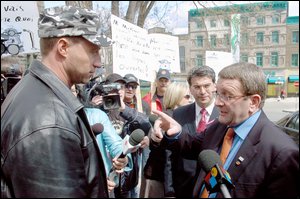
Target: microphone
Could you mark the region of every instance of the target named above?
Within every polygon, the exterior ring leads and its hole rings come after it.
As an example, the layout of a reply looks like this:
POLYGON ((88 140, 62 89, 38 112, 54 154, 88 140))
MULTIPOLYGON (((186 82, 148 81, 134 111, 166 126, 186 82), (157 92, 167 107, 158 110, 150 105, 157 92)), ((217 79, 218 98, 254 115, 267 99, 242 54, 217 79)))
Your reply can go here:
POLYGON ((104 129, 104 127, 101 123, 97 123, 93 125, 92 124, 91 128, 95 136, 96 136, 102 133, 104 129))
POLYGON ((117 157, 119 158, 123 158, 129 153, 130 153, 140 147, 140 142, 143 140, 144 136, 144 131, 140 129, 137 129, 133 131, 130 136, 126 135, 123 140, 122 147, 123 145, 123 150, 121 154, 117 157))
POLYGON ((149 121, 151 124, 153 129, 153 127, 155 122, 159 117, 156 115, 152 114, 150 115, 149 116, 149 121))
POLYGON ((231 181, 231 180, 230 176, 228 172, 222 168, 222 162, 221 162, 219 154, 212 150, 204 150, 199 154, 198 159, 198 161, 200 165, 204 170, 207 174, 204 180, 206 189, 210 192, 209 193, 221 192, 225 198, 231 198, 231 196, 228 189, 231 189, 235 187, 231 181))
MULTIPOLYGON (((117 157, 119 158, 124 158, 127 154, 132 152, 138 148, 140 147, 140 142, 143 140, 144 136, 144 131, 140 129, 137 129, 133 131, 130 136, 127 135, 124 137, 122 145, 123 149, 122 153, 117 157)), ((108 177, 110 181, 114 181, 116 185, 117 188, 119 185, 118 173, 115 171, 113 166, 112 166, 108 175, 108 177)))

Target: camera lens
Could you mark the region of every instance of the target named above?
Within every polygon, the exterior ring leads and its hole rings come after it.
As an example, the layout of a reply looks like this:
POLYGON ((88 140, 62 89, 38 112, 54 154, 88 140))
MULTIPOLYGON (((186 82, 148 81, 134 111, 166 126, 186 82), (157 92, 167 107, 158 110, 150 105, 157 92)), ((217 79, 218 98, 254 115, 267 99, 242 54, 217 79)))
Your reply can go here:
POLYGON ((112 107, 114 103, 114 100, 111 98, 107 98, 105 102, 106 106, 108 107, 112 107))

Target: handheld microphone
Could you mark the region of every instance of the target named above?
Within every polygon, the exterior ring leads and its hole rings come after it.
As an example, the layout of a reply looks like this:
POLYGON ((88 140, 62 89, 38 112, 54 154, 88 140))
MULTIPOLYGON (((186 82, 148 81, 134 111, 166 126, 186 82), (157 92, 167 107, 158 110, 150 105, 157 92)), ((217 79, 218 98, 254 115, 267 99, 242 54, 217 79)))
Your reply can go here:
POLYGON ((97 123, 93 125, 92 124, 91 128, 95 136, 96 136, 102 133, 104 129, 104 127, 101 123, 97 123))
POLYGON ((140 142, 143 140, 144 136, 144 131, 140 129, 137 129, 133 131, 130 136, 127 135, 124 137, 122 145, 123 145, 123 149, 122 153, 117 157, 119 158, 123 158, 129 153, 130 153, 140 147, 140 142))
POLYGON ((156 115, 152 114, 150 115, 149 116, 149 121, 151 124, 153 129, 153 127, 155 122, 159 117, 156 115))
MULTIPOLYGON (((133 131, 130 136, 127 135, 124 137, 122 145, 123 145, 123 149, 122 153, 117 157, 119 158, 124 158, 127 154, 132 152, 138 148, 140 147, 140 142, 143 140, 144 136, 144 131, 140 129, 137 129, 133 131)), ((119 176, 117 172, 115 170, 113 166, 112 167, 108 175, 109 180, 114 181, 116 185, 117 188, 119 184, 118 176, 119 176)))
POLYGON ((204 150, 199 154, 198 159, 198 161, 200 165, 204 170, 207 174, 204 180, 206 189, 210 192, 209 193, 221 192, 225 198, 231 198, 231 196, 228 189, 230 189, 234 188, 234 186, 231 181, 231 179, 229 173, 222 168, 222 163, 220 159, 220 157, 215 151, 211 150, 204 150))

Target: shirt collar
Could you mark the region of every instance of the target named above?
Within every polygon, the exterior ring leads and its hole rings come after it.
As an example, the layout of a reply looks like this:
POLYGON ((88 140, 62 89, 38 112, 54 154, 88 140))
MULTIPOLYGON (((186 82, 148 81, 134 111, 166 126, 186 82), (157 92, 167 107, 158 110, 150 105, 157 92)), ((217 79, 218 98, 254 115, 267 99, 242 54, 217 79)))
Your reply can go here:
MULTIPOLYGON (((208 115, 210 116, 212 113, 214 106, 214 99, 211 104, 207 107, 205 108, 207 112, 208 115)), ((196 117, 201 117, 200 114, 201 116, 200 112, 202 108, 195 102, 195 107, 196 105, 195 109, 196 113, 196 117)))
POLYGON ((244 121, 240 124, 234 127, 233 127, 236 134, 237 135, 243 140, 246 138, 250 131, 257 121, 261 113, 261 110, 259 110, 244 121))

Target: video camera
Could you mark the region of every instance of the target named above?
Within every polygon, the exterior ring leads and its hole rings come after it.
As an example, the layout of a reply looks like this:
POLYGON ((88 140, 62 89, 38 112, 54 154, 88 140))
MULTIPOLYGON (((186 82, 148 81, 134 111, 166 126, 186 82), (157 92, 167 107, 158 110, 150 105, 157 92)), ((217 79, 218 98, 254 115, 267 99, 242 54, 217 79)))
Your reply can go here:
POLYGON ((1 67, 1 105, 12 88, 19 82, 21 78, 22 72, 20 65, 16 64, 13 64, 9 67, 1 67))
POLYGON ((121 105, 120 96, 118 93, 121 88, 121 85, 118 83, 112 83, 106 84, 106 82, 104 80, 103 82, 97 83, 95 83, 93 87, 90 89, 89 94, 89 99, 91 100, 94 96, 99 95, 101 95, 103 98, 103 106, 104 110, 118 109, 121 105))

